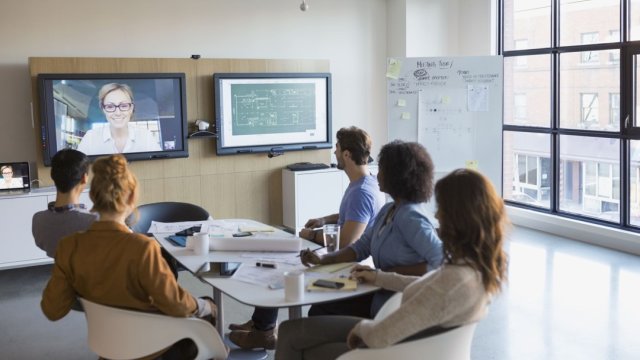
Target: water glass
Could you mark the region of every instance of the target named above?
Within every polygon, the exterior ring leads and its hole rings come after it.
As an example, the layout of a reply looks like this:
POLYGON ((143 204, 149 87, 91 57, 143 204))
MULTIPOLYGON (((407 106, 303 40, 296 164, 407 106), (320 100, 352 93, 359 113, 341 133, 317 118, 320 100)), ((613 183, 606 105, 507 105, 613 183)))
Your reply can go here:
POLYGON ((323 228, 324 242, 325 248, 326 246, 327 254, 338 250, 339 246, 340 230, 340 226, 336 224, 326 224, 323 228))

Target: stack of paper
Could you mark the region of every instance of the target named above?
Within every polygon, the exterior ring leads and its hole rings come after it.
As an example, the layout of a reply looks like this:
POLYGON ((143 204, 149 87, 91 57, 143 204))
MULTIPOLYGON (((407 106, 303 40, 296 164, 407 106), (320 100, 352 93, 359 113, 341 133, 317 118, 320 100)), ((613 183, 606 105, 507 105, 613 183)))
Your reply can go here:
POLYGON ((303 241, 299 238, 294 236, 277 236, 255 235, 244 237, 220 236, 210 235, 210 250, 221 251, 264 251, 287 252, 300 252, 303 241))

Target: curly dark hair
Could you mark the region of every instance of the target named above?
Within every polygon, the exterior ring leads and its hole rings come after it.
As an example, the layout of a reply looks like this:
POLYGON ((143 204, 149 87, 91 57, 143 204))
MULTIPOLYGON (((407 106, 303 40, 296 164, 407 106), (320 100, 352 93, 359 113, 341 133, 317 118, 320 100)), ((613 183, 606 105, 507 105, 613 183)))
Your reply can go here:
POLYGON ((443 243, 445 262, 450 264, 463 261, 481 273, 485 290, 489 293, 498 293, 507 276, 507 256, 503 250, 503 245, 505 234, 505 229, 508 224, 505 207, 503 201, 487 178, 475 171, 466 169, 458 169, 439 180, 435 186, 435 195, 437 206, 436 217, 440 222, 439 235, 443 243))
POLYGON ((381 181, 383 190, 391 196, 395 201, 402 200, 410 202, 426 202, 432 197, 433 189, 434 165, 430 156, 424 147, 418 143, 414 142, 404 142, 400 140, 396 140, 383 146, 378 157, 379 166, 379 170, 382 174, 381 181))
POLYGON ((351 152, 351 157, 356 165, 363 165, 367 164, 370 154, 372 141, 367 132, 359 128, 353 126, 348 128, 341 128, 336 135, 337 143, 339 144, 342 151, 347 150, 351 152))

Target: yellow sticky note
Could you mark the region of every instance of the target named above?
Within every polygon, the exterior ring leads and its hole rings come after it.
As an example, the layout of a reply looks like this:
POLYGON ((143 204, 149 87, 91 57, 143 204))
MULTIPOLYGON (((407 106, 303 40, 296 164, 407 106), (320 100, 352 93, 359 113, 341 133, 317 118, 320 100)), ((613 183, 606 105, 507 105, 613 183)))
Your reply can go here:
POLYGON ((394 79, 398 79, 400 73, 402 61, 401 60, 393 58, 389 58, 387 64, 387 70, 386 77, 394 79))
POLYGON ((474 170, 478 170, 478 161, 476 160, 467 160, 465 163, 466 168, 469 169, 474 170))
POLYGON ((398 99, 397 102, 397 106, 401 107, 405 107, 406 105, 406 100, 404 99, 398 99))
POLYGON ((401 119, 406 120, 407 120, 411 119, 411 115, 410 112, 402 112, 401 115, 401 119))

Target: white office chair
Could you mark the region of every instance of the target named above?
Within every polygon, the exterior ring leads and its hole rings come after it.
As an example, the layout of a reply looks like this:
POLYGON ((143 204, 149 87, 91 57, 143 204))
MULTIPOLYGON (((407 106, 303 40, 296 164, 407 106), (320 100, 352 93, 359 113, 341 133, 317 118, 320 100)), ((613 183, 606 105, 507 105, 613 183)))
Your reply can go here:
MULTIPOLYGON (((385 360, 389 359, 416 360, 428 359, 445 360, 469 360, 472 340, 477 323, 471 323, 445 332, 440 334, 424 338, 397 344, 385 348, 367 349, 355 349, 341 355, 337 360, 385 360)), ((400 306, 402 294, 398 293, 390 298, 379 311, 375 318, 377 320, 382 319, 394 311, 400 306)))
POLYGON ((185 338, 189 338, 194 341, 198 349, 197 360, 208 359, 226 359, 228 355, 224 344, 218 333, 212 325, 206 321, 195 318, 180 318, 154 313, 128 310, 97 304, 82 298, 80 300, 84 308, 88 327, 88 341, 90 349, 101 357, 111 359, 129 359, 142 357, 159 351, 185 338))

